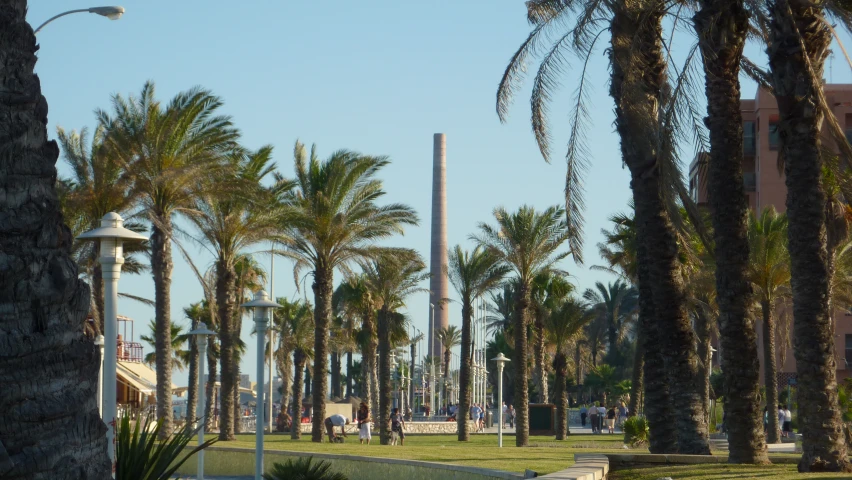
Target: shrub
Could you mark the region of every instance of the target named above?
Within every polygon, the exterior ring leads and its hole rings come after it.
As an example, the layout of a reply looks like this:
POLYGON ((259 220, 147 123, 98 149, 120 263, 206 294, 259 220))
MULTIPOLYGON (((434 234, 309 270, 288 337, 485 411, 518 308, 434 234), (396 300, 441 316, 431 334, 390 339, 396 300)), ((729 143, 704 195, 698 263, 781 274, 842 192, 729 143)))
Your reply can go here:
POLYGON ((634 416, 625 420, 623 424, 624 438, 624 442, 632 447, 640 446, 648 443, 649 439, 649 428, 647 420, 644 417, 634 416))
POLYGON ((274 463, 271 471, 263 474, 264 480, 349 480, 346 476, 341 473, 330 472, 331 465, 329 462, 321 461, 313 463, 313 457, 299 458, 294 462, 293 459, 288 459, 284 464, 278 463, 274 463))
POLYGON ((217 441, 215 437, 201 445, 194 448, 185 456, 181 457, 185 448, 197 432, 189 423, 174 432, 162 441, 157 440, 162 424, 158 421, 152 421, 146 417, 144 421, 138 420, 131 428, 130 417, 125 415, 121 420, 117 434, 116 445, 116 480, 136 480, 140 479, 157 480, 168 480, 180 466, 196 453, 217 441))

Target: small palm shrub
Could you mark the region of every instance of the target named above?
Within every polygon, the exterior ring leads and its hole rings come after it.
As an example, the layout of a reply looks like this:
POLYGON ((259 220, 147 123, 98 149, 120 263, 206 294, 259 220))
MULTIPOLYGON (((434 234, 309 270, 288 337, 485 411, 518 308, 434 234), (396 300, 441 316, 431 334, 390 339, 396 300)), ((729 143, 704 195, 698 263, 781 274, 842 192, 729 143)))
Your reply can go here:
POLYGON ((313 457, 301 458, 294 460, 289 458, 284 464, 278 463, 274 463, 271 471, 264 473, 263 476, 264 480, 349 480, 343 473, 330 472, 331 465, 329 462, 321 461, 313 462, 313 457))
POLYGON ((144 421, 138 420, 132 427, 129 415, 124 415, 120 421, 116 442, 116 480, 169 480, 178 468, 197 452, 216 442, 215 438, 197 446, 184 455, 184 450, 197 431, 188 423, 165 439, 157 440, 161 427, 161 422, 153 421, 146 417, 144 421))
POLYGON ((625 420, 623 424, 624 438, 624 443, 633 447, 637 447, 648 443, 649 439, 649 428, 647 420, 644 417, 634 416, 625 420))

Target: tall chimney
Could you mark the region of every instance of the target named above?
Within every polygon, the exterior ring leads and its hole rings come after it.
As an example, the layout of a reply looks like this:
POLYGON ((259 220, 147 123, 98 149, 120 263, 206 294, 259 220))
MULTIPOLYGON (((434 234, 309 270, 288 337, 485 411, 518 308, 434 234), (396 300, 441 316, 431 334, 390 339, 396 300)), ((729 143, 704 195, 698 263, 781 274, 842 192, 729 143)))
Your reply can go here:
POLYGON ((440 358, 442 349, 436 334, 437 330, 447 327, 449 318, 448 311, 449 306, 440 301, 448 297, 448 279, 446 271, 448 262, 447 227, 446 174, 446 136, 440 132, 433 135, 433 175, 432 198, 431 249, 430 271, 432 276, 430 282, 430 302, 434 307, 434 314, 433 323, 430 327, 429 340, 432 346, 430 354, 435 358, 440 358))

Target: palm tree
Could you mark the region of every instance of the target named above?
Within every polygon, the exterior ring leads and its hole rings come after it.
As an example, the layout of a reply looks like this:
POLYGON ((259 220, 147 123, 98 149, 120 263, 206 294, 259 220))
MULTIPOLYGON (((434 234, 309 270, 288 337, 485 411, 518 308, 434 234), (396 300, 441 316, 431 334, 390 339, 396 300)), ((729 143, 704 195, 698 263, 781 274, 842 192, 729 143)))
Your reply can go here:
POLYGON ((441 328, 437 331, 437 337, 442 349, 442 364, 441 369, 443 372, 443 377, 448 379, 451 353, 451 349, 462 344, 462 330, 454 325, 449 325, 449 326, 441 328))
POLYGON ((514 354, 515 384, 518 388, 515 392, 516 418, 516 446, 527 446, 529 439, 528 408, 529 401, 526 387, 528 380, 527 351, 527 328, 530 311, 530 300, 532 283, 536 276, 549 272, 559 272, 555 265, 571 253, 558 251, 570 236, 567 223, 561 218, 566 213, 559 207, 550 207, 539 213, 531 206, 522 206, 517 212, 510 214, 500 207, 494 210, 497 228, 484 223, 479 224, 480 234, 472 238, 499 258, 502 264, 510 267, 517 277, 515 288, 514 336, 515 344, 514 354))
MULTIPOLYGON (((103 127, 96 128, 90 147, 87 143, 88 132, 85 127, 78 133, 74 131, 68 132, 57 126, 57 134, 65 162, 71 167, 72 177, 62 181, 68 188, 66 201, 63 206, 63 214, 84 229, 100 228, 101 219, 106 213, 115 212, 125 217, 131 216, 136 201, 129 178, 120 164, 102 148, 104 137, 103 127)), ((103 317, 104 293, 101 266, 98 261, 100 242, 80 241, 74 244, 75 257, 81 269, 91 273, 87 276, 92 285, 94 304, 91 309, 95 334, 103 332, 103 317)), ((128 273, 140 273, 146 268, 132 255, 147 249, 147 242, 128 242, 124 249, 125 262, 121 271, 128 273)), ((141 225, 129 220, 124 226, 133 230, 141 231, 141 225)))
MULTIPOLYGON (((773 207, 763 209, 759 217, 753 212, 749 215, 748 236, 750 259, 748 267, 748 277, 752 284, 756 303, 760 306, 762 315, 764 369, 764 381, 766 392, 766 404, 770 411, 778 404, 778 386, 775 345, 776 333, 776 321, 773 314, 779 300, 785 297, 788 291, 791 276, 789 255, 787 251, 787 219, 785 215, 776 213, 773 207)), ((777 415, 769 414, 766 442, 771 443, 780 443, 780 434, 777 415)))
POLYGON ((703 59, 707 105, 706 125, 709 131, 708 184, 710 211, 713 223, 717 293, 716 298, 719 314, 722 371, 737 373, 724 376, 727 400, 725 409, 730 427, 728 436, 732 463, 768 463, 761 422, 758 414, 760 406, 757 340, 753 319, 749 313, 751 286, 748 278, 747 203, 743 180, 743 126, 740 105, 740 89, 739 76, 744 47, 749 30, 749 15, 744 0, 699 0, 700 9, 694 17, 694 25, 703 59))
MULTIPOLYGON (((458 407, 460 412, 469 412, 471 404, 472 339, 471 320, 473 312, 473 300, 483 297, 497 287, 508 272, 508 267, 499 264, 499 258, 492 253, 480 246, 476 246, 472 252, 465 251, 458 245, 449 251, 447 276, 461 298, 462 310, 460 384, 459 403, 458 407)), ((469 428, 466 415, 457 415, 459 441, 469 441, 469 428)), ((412 343, 412 366, 414 363, 414 352, 412 343)))
POLYGON ((606 406, 609 398, 615 391, 619 382, 615 368, 606 364, 601 364, 593 369, 586 377, 586 385, 598 391, 601 395, 601 405, 606 406))
POLYGON ((325 161, 320 161, 313 147, 309 159, 303 144, 297 142, 294 149, 296 177, 296 190, 283 196, 283 203, 293 210, 292 222, 284 228, 288 238, 281 240, 285 251, 279 252, 295 261, 294 277, 308 268, 313 278, 315 334, 313 389, 312 403, 314 411, 311 441, 322 442, 325 413, 325 398, 328 388, 327 344, 332 311, 333 274, 335 269, 349 270, 351 263, 377 255, 381 250, 375 242, 403 232, 404 225, 416 225, 419 219, 411 208, 403 204, 377 205, 376 201, 385 194, 381 181, 375 178, 378 171, 389 163, 388 157, 372 157, 345 150, 336 151, 325 161))
POLYGON ((361 350, 362 360, 361 368, 364 379, 364 388, 361 394, 370 406, 372 412, 378 412, 378 380, 375 376, 377 363, 376 356, 378 340, 376 335, 374 317, 377 307, 363 276, 364 275, 353 277, 342 283, 335 292, 336 297, 335 302, 350 315, 360 317, 361 327, 355 339, 361 350))
POLYGON ((544 319, 550 314, 552 309, 561 303, 573 289, 573 285, 563 276, 548 272, 538 276, 534 279, 531 291, 531 307, 535 340, 534 348, 535 370, 535 382, 539 396, 538 403, 547 403, 549 399, 547 366, 545 349, 546 341, 544 327, 544 319))
MULTIPOLYGON (((233 290, 235 294, 235 306, 241 305, 252 298, 254 292, 261 290, 266 281, 266 274, 259 262, 251 255, 242 253, 237 255, 234 264, 234 281, 233 290)), ((231 342, 234 365, 231 374, 234 382, 233 395, 233 416, 231 422, 234 426, 234 433, 241 433, 241 427, 242 423, 238 420, 241 416, 241 410, 239 387, 241 357, 246 351, 247 346, 240 336, 243 317, 250 314, 247 310, 242 308, 234 308, 231 329, 231 342)), ((262 238, 264 232, 271 236, 273 228, 263 220, 258 221, 256 216, 254 225, 255 229, 253 233, 258 239, 262 238)), ((266 212, 269 217, 278 217, 275 213, 266 212)), ((251 182, 250 186, 257 186, 256 182, 251 182)), ((248 211, 252 211, 256 208, 252 206, 248 211)), ((257 197, 262 198, 264 191, 257 197)), ((217 269, 214 264, 214 276, 217 269)))
POLYGON ((80 279, 71 255, 72 237, 68 227, 64 225, 55 183, 55 165, 59 152, 56 144, 47 140, 47 104, 34 71, 37 51, 36 38, 26 20, 27 1, 17 0, 0 3, 0 57, 7 59, 0 71, 0 176, 0 210, 4 219, 0 222, 0 312, 0 326, 4 339, 0 348, 0 378, 4 378, 3 399, 3 476, 14 478, 57 478, 72 475, 82 478, 107 478, 110 474, 105 431, 96 406, 98 351, 92 341, 85 338, 81 329, 89 309, 89 291, 80 279))
MULTIPOLYGON (((172 355, 170 364, 171 368, 181 371, 187 366, 191 353, 189 350, 183 350, 188 339, 184 332, 183 326, 172 324, 170 334, 170 348, 172 355)), ((149 329, 152 335, 142 335, 139 337, 154 349, 156 343, 154 336, 156 333, 156 327, 155 323, 152 319, 149 323, 149 329)), ((151 366, 157 365, 157 352, 155 350, 145 355, 144 362, 151 366)))
POLYGON ((228 156, 228 168, 214 179, 212 189, 196 194, 194 210, 187 216, 201 236, 198 242, 214 256, 215 295, 219 321, 222 389, 221 403, 222 419, 219 440, 233 440, 238 418, 234 412, 239 409, 239 363, 237 350, 240 342, 241 319, 244 312, 235 307, 246 298, 249 283, 255 284, 260 266, 243 254, 244 249, 274 237, 282 218, 281 208, 270 208, 274 194, 287 187, 281 182, 268 189, 259 183, 274 172, 270 145, 253 152, 236 152, 228 156), (237 267, 242 266, 243 273, 238 276, 237 267))
POLYGON ((823 17, 830 13, 840 17, 844 26, 849 27, 848 12, 825 12, 827 2, 791 2, 787 0, 769 1, 768 44, 770 79, 778 105, 780 121, 779 128, 787 191, 788 247, 791 263, 793 309, 800 431, 803 436, 803 454, 798 466, 799 471, 852 471, 844 438, 837 396, 833 331, 830 307, 830 253, 827 239, 826 197, 821 178, 823 163, 821 128, 824 120, 833 121, 825 115, 829 109, 823 94, 823 71, 831 40, 831 27, 823 17))
POLYGON ((620 279, 606 286, 601 282, 596 282, 594 289, 588 289, 583 293, 583 298, 594 305, 603 317, 608 345, 607 362, 611 365, 616 365, 620 363, 619 352, 617 342, 624 329, 637 300, 638 291, 620 279))
POLYGON ((174 233, 173 219, 175 215, 189 212, 195 209, 198 194, 209 186, 212 174, 222 162, 222 152, 235 148, 238 134, 229 117, 217 115, 221 100, 208 91, 198 88, 179 93, 164 108, 155 97, 154 83, 146 82, 138 98, 130 95, 127 99, 118 94, 112 97, 112 114, 99 110, 97 116, 105 131, 104 147, 126 171, 133 185, 132 190, 138 197, 143 211, 152 227, 150 240, 151 254, 151 268, 154 279, 155 293, 156 348, 159 360, 157 367, 157 415, 162 423, 161 438, 166 438, 172 431, 171 383, 170 352, 171 299, 170 292, 173 265, 171 245, 174 233))
POLYGON ((544 328, 549 341, 555 350, 553 364, 555 375, 555 395, 557 407, 556 440, 564 440, 569 432, 567 411, 568 403, 567 393, 568 357, 567 351, 569 343, 593 317, 592 311, 588 310, 584 304, 573 298, 568 298, 548 315, 544 322, 544 328))
POLYGON ((295 374, 292 387, 293 405, 292 410, 291 439, 301 439, 301 427, 300 429, 303 394, 303 373, 306 369, 308 361, 315 357, 312 349, 314 329, 310 303, 306 302, 294 301, 296 302, 288 302, 285 309, 280 309, 281 325, 286 337, 286 349, 293 352, 293 362, 295 374))
POLYGON ((366 286, 379 309, 377 327, 378 340, 379 384, 379 409, 377 413, 379 420, 378 424, 381 444, 385 445, 389 443, 392 387, 391 386, 391 361, 390 354, 393 344, 399 342, 402 338, 393 339, 393 330, 397 330, 397 336, 405 336, 404 317, 397 314, 397 310, 403 307, 406 298, 412 294, 427 291, 418 285, 431 276, 426 270, 426 265, 418 253, 412 250, 396 249, 389 249, 371 261, 362 261, 363 277, 366 286))
MULTIPOLYGON (((675 452, 690 454, 709 454, 709 434, 701 412, 703 405, 698 378, 695 338, 685 307, 684 289, 677 266, 677 228, 683 223, 677 211, 679 201, 687 207, 692 218, 698 214, 683 185, 677 160, 677 146, 681 122, 679 113, 691 108, 682 86, 690 82, 681 75, 676 85, 669 85, 662 22, 670 4, 663 2, 558 2, 547 0, 527 1, 529 19, 534 29, 513 57, 503 76, 497 99, 498 115, 505 120, 510 101, 524 74, 526 57, 555 29, 566 26, 578 8, 582 10, 573 29, 559 36, 545 55, 536 75, 531 102, 533 128, 543 157, 549 158, 549 133, 546 110, 554 88, 561 83, 558 75, 567 63, 562 61, 565 48, 575 47, 588 62, 602 31, 610 31, 610 94, 615 103, 615 125, 621 139, 622 159, 630 171, 637 226, 638 283, 642 313, 645 352, 657 347, 666 369, 668 380, 653 388, 655 400, 646 411, 654 434, 651 447, 654 452, 675 452), (677 395, 668 396, 666 384, 677 385, 677 395)), ((583 123, 588 117, 586 79, 583 75, 576 97, 568 147, 565 193, 567 221, 573 237, 579 237, 583 211, 582 174, 587 168, 583 123)), ((663 371, 656 358, 652 358, 650 369, 663 371)))

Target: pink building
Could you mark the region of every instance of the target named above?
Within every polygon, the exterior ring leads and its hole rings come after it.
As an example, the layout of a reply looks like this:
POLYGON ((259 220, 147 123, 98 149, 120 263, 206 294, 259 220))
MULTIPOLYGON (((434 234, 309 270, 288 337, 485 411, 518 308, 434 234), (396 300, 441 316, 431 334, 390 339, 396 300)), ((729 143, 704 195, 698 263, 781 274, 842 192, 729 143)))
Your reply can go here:
MULTIPOLYGON (((758 211, 773 205, 778 212, 786 211, 786 188, 784 174, 780 172, 777 164, 779 144, 777 125, 779 120, 777 103, 769 92, 759 89, 754 99, 741 99, 744 137, 744 183, 750 209, 758 211)), ((778 311, 779 335, 776 340, 777 360, 779 367, 779 387, 783 388, 795 374, 795 360, 792 347, 792 309, 785 308, 778 311)), ((852 314, 847 310, 837 310, 834 315, 835 333, 835 346, 838 380, 852 376, 852 314)), ((826 97, 847 137, 852 139, 852 84, 827 84, 825 88, 826 97)), ((700 154, 691 162, 689 170, 689 187, 692 198, 700 205, 707 205, 706 165, 707 154, 700 154)), ((761 348, 763 343, 761 322, 758 317, 757 325, 758 341, 761 348)), ((760 354, 761 382, 763 378, 763 358, 760 354)))

